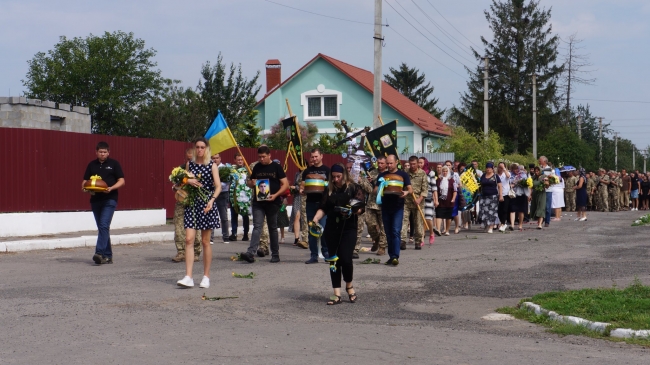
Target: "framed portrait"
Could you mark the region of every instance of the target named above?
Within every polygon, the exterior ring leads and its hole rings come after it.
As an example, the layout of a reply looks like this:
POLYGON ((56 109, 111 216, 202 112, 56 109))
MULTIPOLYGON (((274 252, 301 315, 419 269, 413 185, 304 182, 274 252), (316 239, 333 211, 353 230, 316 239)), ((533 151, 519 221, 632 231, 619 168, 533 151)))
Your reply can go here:
POLYGON ((256 189, 255 194, 257 202, 258 201, 267 201, 271 200, 270 197, 270 183, 269 179, 257 179, 256 182, 256 189))

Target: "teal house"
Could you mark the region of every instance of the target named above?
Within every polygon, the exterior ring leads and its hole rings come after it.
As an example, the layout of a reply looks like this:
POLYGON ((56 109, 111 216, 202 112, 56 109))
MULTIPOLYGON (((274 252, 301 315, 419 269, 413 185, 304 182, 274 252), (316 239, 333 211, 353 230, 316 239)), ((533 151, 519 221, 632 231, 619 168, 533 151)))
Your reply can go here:
MULTIPOLYGON (((281 65, 278 59, 268 60, 266 64, 266 78, 267 92, 257 105, 258 117, 258 124, 263 130, 263 134, 269 134, 272 126, 290 115, 285 100, 289 101, 292 111, 300 122, 313 122, 318 128, 320 134, 335 134, 334 122, 345 120, 355 129, 360 129, 366 126, 372 127, 373 111, 373 73, 322 54, 318 55, 284 81, 281 80, 281 65)), ((445 124, 386 83, 382 81, 382 120, 386 122, 398 119, 398 151, 407 151, 411 153, 425 153, 432 152, 442 139, 450 135, 450 130, 445 124)))

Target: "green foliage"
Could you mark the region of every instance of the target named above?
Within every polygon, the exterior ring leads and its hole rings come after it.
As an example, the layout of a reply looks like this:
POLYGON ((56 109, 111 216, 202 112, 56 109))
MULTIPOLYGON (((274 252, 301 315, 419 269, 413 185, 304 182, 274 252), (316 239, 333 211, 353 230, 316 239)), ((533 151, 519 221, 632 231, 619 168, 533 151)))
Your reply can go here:
POLYGON ((578 167, 584 167, 587 169, 593 169, 597 167, 597 161, 594 160, 595 152, 594 148, 585 141, 578 138, 577 134, 568 127, 559 127, 548 134, 545 139, 538 142, 538 155, 545 155, 551 163, 557 167, 565 165, 572 165, 578 167))
POLYGON ((538 161, 533 157, 532 153, 529 153, 525 155, 519 154, 507 154, 502 156, 498 161, 501 162, 506 162, 507 164, 514 163, 525 166, 526 169, 528 169, 529 164, 538 164, 538 161))
POLYGON ((479 166, 483 166, 487 161, 496 161, 502 157, 503 145, 498 134, 490 129, 487 140, 482 133, 471 133, 462 127, 452 127, 452 133, 450 137, 443 140, 441 144, 434 152, 454 152, 456 160, 468 163, 473 160, 478 160, 479 166))
POLYGON ((559 125, 559 93, 556 82, 564 68, 556 64, 558 52, 559 37, 552 34, 550 22, 551 11, 539 8, 539 1, 509 0, 493 0, 489 11, 485 11, 485 15, 493 34, 489 43, 484 36, 482 40, 486 54, 474 53, 478 66, 473 70, 469 70, 470 80, 467 85, 469 90, 461 95, 460 107, 453 107, 449 119, 454 124, 465 127, 469 132, 476 133, 483 130, 483 57, 490 57, 488 72, 490 76, 488 84, 490 101, 489 110, 490 128, 502 136, 509 136, 504 141, 506 151, 517 153, 529 149, 532 143, 532 99, 531 74, 537 73, 537 82, 538 136, 542 137, 559 125))
POLYGON ((39 52, 28 63, 29 69, 23 82, 27 97, 89 107, 92 120, 92 131, 96 133, 118 135, 134 135, 133 110, 141 104, 153 99, 163 90, 165 81, 161 76, 161 71, 153 69, 158 65, 152 60, 156 53, 154 49, 146 49, 144 40, 135 38, 133 33, 116 32, 112 33, 105 32, 102 36, 89 35, 85 38, 76 37, 69 40, 64 35, 49 53, 39 52))
POLYGON ((425 84, 425 73, 420 74, 418 69, 414 68, 410 68, 403 62, 398 69, 390 67, 390 74, 385 74, 384 77, 386 82, 405 96, 436 117, 440 119, 446 110, 435 107, 438 102, 438 98, 430 97, 434 90, 434 87, 430 85, 430 81, 425 84))
MULTIPOLYGON (((261 141, 264 143, 271 149, 283 150, 287 150, 288 140, 285 130, 282 124, 282 120, 280 120, 270 128, 270 133, 263 136, 261 141)), ((303 124, 299 123, 302 144, 303 146, 303 151, 306 151, 313 146, 316 135, 318 132, 318 127, 313 123, 307 122, 303 124)))
MULTIPOLYGON (((206 114, 205 127, 206 132, 220 109, 234 136, 235 131, 254 131, 250 124, 254 117, 253 110, 256 104, 255 98, 261 87, 257 83, 259 72, 250 80, 244 77, 242 73, 241 64, 236 67, 233 63, 227 68, 220 53, 215 65, 211 66, 209 61, 201 67, 201 79, 197 88, 205 105, 206 114)), ((247 143, 251 135, 247 134, 247 143)))
POLYGON ((261 136, 262 128, 258 126, 256 117, 259 112, 253 108, 248 114, 244 115, 234 130, 231 126, 231 130, 236 141, 241 147, 258 147, 261 143, 261 136))
MULTIPOLYGON (((344 129, 340 122, 334 122, 334 128, 336 129, 336 133, 334 135, 324 134, 319 134, 317 141, 313 146, 320 148, 323 153, 339 155, 347 151, 347 145, 343 144, 339 146, 336 146, 336 143, 345 139, 347 134, 344 129)), ((352 127, 353 123, 347 123, 351 130, 355 130, 352 127)))

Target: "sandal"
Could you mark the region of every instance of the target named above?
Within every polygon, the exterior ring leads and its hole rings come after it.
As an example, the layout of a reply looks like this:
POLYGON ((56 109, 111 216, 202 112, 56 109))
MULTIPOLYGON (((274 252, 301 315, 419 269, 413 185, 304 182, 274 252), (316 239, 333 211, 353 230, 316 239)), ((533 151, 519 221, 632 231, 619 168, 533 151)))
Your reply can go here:
POLYGON ((340 304, 342 303, 341 296, 339 296, 333 295, 332 297, 331 295, 329 302, 328 300, 327 305, 335 305, 340 304))
POLYGON ((357 299, 357 295, 356 292, 350 293, 350 290, 355 288, 351 287, 350 288, 346 288, 346 291, 349 297, 350 304, 351 303, 355 303, 357 299))

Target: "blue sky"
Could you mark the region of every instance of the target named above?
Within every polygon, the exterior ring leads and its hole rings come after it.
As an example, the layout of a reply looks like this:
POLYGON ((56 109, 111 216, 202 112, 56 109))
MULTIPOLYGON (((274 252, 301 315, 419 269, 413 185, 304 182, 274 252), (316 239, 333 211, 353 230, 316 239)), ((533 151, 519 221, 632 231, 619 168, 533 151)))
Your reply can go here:
MULTIPOLYGON (((283 80, 320 52, 371 71, 373 67, 373 25, 342 21, 298 11, 263 0, 172 1, 168 0, 107 1, 87 0, 24 0, 2 2, 3 18, 0 27, 0 95, 18 95, 23 93, 22 81, 27 71, 27 62, 36 52, 50 50, 62 34, 69 38, 119 30, 133 33, 157 51, 156 60, 165 77, 182 80, 187 87, 198 84, 200 66, 208 60, 214 62, 220 51, 226 62, 241 63, 244 73, 249 77, 260 71, 260 82, 264 84, 264 63, 271 58, 279 58, 282 64, 283 80)), ((574 103, 589 103, 593 112, 611 124, 611 128, 643 149, 650 144, 650 94, 644 86, 650 54, 650 0, 541 0, 541 6, 552 9, 552 27, 562 38, 576 32, 596 71, 591 75, 597 78, 595 86, 576 86, 574 103), (595 100, 645 101, 645 103, 620 103, 595 100)), ((483 12, 492 2, 485 0, 384 0, 383 17, 390 26, 384 29, 383 72, 404 62, 423 71, 434 86, 441 107, 449 107, 458 103, 460 93, 465 90, 467 77, 460 62, 472 67, 476 63, 465 52, 471 41, 480 45, 479 36, 490 34, 483 12), (427 40, 401 18, 387 3, 392 5, 423 33, 458 60, 451 58, 427 40), (465 47, 458 47, 432 24, 432 19, 465 47), (433 37, 451 46, 452 52, 433 37), (441 15, 462 33, 456 32, 441 15), (413 15, 421 24, 410 18, 407 12, 413 15), (413 45, 405 41, 396 32, 407 38, 413 45)), ((272 0, 274 2, 317 13, 367 23, 373 23, 374 0, 272 0)))

